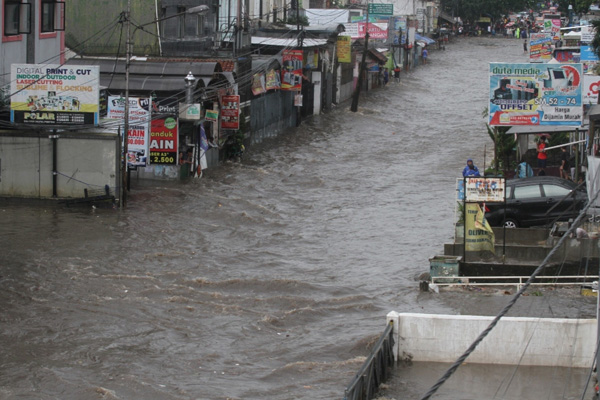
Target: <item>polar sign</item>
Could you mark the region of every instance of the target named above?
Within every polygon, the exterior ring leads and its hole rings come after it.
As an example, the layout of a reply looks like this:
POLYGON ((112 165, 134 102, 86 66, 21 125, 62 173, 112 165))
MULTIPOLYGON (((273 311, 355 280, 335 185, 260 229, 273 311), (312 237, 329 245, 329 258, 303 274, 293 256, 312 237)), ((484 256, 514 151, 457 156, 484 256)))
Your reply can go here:
POLYGON ((41 125, 97 125, 99 112, 99 66, 57 65, 11 64, 11 122, 41 125))

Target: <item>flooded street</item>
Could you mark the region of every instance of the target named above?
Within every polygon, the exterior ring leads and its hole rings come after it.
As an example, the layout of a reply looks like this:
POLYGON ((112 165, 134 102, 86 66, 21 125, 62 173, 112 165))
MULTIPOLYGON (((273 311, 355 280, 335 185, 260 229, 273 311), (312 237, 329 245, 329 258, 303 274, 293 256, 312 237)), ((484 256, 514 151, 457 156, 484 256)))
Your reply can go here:
MULTIPOLYGON (((206 173, 203 179, 186 183, 134 183, 126 211, 98 210, 2 205, 0 216, 0 399, 342 399, 344 389, 385 327, 385 315, 392 310, 403 312, 495 314, 499 309, 468 309, 461 296, 450 299, 418 291, 418 276, 429 269, 428 257, 440 253, 453 234, 455 182, 469 156, 483 170, 485 144, 489 152, 485 163, 491 164, 491 145, 481 116, 489 94, 488 61, 527 62, 520 40, 471 38, 449 44, 446 51, 431 51, 429 64, 403 76, 401 84, 391 83, 383 89, 362 94, 358 113, 351 113, 347 102, 328 114, 312 118, 285 135, 250 148, 241 163, 227 163, 206 173)), ((588 316, 593 300, 580 315, 579 298, 571 304, 551 310, 552 316, 588 316)), ((541 301, 523 310, 530 315, 548 316, 548 303, 541 301)), ((440 374, 433 371, 430 380, 433 384, 440 374)))

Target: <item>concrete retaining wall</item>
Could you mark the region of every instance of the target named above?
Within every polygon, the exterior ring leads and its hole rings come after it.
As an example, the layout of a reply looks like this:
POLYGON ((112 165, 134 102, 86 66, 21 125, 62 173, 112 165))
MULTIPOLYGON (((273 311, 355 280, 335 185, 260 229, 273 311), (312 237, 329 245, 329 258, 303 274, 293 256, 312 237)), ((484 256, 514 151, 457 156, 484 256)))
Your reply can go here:
MULTIPOLYGON (((588 367, 592 365, 596 340, 597 323, 595 319, 564 319, 504 317, 467 359, 468 363, 574 367, 588 367)), ((438 362, 454 362, 490 324, 494 317, 479 316, 443 315, 390 312, 387 317, 388 322, 394 320, 394 334, 396 339, 395 354, 396 359, 411 359, 415 361, 438 362)))

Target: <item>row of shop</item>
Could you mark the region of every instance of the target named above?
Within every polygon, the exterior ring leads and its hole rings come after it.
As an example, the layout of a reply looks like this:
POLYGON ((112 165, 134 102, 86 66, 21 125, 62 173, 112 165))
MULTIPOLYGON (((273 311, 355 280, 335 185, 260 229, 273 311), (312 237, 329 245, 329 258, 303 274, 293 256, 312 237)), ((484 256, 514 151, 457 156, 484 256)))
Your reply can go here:
MULTIPOLYGON (((133 58, 127 67, 124 59, 90 58, 73 58, 67 62, 66 68, 97 67, 99 79, 98 124, 94 126, 69 126, 42 124, 42 119, 52 115, 35 111, 41 96, 29 96, 29 121, 16 125, 18 129, 0 133, 0 162, 5 161, 0 172, 9 179, 0 180, 0 197, 68 198, 81 196, 85 188, 110 188, 118 198, 124 184, 121 157, 124 145, 123 136, 127 137, 129 175, 134 179, 180 179, 183 168, 189 176, 200 176, 203 169, 216 166, 220 161, 241 154, 245 146, 276 136, 287 129, 301 124, 303 118, 325 112, 351 98, 356 86, 364 43, 361 39, 349 44, 341 61, 338 31, 334 29, 321 37, 303 38, 300 48, 297 38, 252 37, 252 48, 247 57, 202 59, 171 59, 133 58), (125 99, 129 100, 129 129, 126 136, 123 120, 125 99), (71 155, 83 154, 81 161, 71 155)), ((374 89, 381 84, 380 77, 384 68, 408 70, 419 64, 422 49, 430 39, 421 37, 409 46, 397 44, 381 48, 368 48, 363 90, 374 89)), ((79 107, 78 100, 71 100, 70 108, 79 107)), ((50 90, 47 97, 57 98, 50 90)))

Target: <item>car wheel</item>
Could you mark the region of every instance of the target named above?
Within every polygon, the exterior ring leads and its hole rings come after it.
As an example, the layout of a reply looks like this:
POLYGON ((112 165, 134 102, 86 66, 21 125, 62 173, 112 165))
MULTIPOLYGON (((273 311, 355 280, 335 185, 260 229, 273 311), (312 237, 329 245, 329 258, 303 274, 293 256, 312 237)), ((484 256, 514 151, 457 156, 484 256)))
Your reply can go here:
POLYGON ((518 226, 518 224, 516 220, 509 218, 504 220, 503 225, 506 228, 517 228, 518 226))

